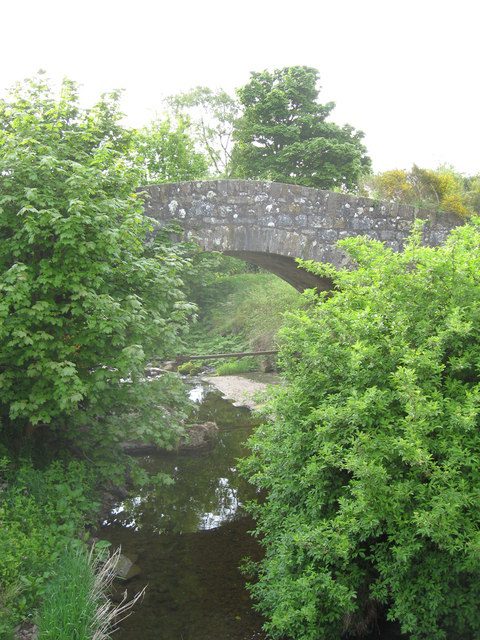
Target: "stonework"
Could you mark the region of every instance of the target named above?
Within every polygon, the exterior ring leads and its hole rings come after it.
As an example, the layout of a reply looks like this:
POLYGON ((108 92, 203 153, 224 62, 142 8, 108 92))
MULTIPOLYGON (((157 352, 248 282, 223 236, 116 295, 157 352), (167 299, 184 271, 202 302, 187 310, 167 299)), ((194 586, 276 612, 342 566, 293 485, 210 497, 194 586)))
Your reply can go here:
POLYGON ((307 287, 330 288, 330 282, 297 268, 295 257, 331 263, 338 267, 349 265, 348 257, 335 245, 340 239, 351 236, 364 235, 383 242, 397 252, 401 250, 414 220, 418 218, 427 220, 424 230, 424 243, 430 246, 442 244, 451 229, 462 223, 462 219, 453 214, 422 211, 413 207, 377 201, 366 198, 286 184, 239 180, 219 180, 153 185, 145 188, 145 213, 162 225, 175 221, 182 227, 185 239, 193 240, 206 250, 217 251, 242 258, 272 271, 300 290, 307 287))

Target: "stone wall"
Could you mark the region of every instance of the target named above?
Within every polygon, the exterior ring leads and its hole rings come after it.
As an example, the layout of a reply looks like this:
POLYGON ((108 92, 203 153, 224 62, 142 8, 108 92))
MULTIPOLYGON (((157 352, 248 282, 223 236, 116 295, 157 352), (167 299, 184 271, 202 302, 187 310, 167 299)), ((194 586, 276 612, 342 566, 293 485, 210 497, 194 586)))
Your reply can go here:
POLYGON ((247 259, 273 271, 300 289, 314 285, 312 278, 298 273, 294 257, 330 262, 336 266, 348 265, 348 258, 336 245, 337 241, 348 236, 365 235, 383 242, 396 251, 402 248, 414 220, 420 218, 427 220, 424 230, 424 243, 433 246, 442 243, 451 229, 463 221, 453 214, 426 212, 407 206, 375 201, 370 199, 287 184, 237 180, 223 180, 154 185, 146 188, 145 213, 163 225, 175 220, 183 227, 185 238, 194 240, 207 250, 215 250, 247 259))

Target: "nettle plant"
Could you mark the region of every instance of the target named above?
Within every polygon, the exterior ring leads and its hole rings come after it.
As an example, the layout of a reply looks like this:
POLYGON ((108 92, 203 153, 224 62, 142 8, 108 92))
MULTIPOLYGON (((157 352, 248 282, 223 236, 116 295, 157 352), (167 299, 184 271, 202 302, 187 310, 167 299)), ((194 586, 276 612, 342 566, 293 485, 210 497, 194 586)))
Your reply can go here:
POLYGON ((244 470, 267 495, 266 500, 255 507, 258 531, 267 552, 251 590, 268 620, 266 628, 275 639, 285 635, 299 640, 338 639, 343 632, 358 636, 372 627, 382 611, 415 640, 473 639, 480 637, 480 506, 480 218, 452 232, 444 247, 422 248, 418 229, 403 253, 394 253, 380 243, 363 238, 347 239, 340 244, 358 264, 358 270, 336 271, 327 265, 307 264, 311 270, 333 279, 336 291, 311 297, 310 306, 292 314, 283 332, 281 361, 288 384, 278 387, 266 415, 272 416, 251 440, 252 452, 244 470))
MULTIPOLYGON (((0 103, 0 413, 4 430, 28 434, 43 425, 72 430, 82 423, 82 412, 87 412, 90 419, 114 415, 117 402, 134 406, 137 392, 145 414, 145 385, 134 384, 142 377, 146 360, 153 354, 161 356, 174 350, 178 335, 191 309, 181 292, 180 272, 186 262, 178 251, 158 241, 146 242, 150 230, 137 190, 142 169, 135 163, 134 134, 121 126, 117 93, 106 95, 92 108, 81 108, 75 84, 65 80, 57 97, 43 74, 17 87, 0 103)), ((148 388, 155 393, 148 405, 148 425, 132 419, 129 426, 131 438, 150 431, 160 440, 161 426, 176 421, 175 411, 165 409, 172 397, 179 402, 182 394, 173 379, 166 378, 148 388)))

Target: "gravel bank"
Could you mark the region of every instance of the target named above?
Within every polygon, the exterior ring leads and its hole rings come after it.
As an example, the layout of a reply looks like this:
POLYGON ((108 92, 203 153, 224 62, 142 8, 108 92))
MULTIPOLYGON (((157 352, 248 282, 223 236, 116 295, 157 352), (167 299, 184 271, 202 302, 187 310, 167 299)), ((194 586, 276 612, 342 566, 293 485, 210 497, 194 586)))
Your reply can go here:
POLYGON ((262 381, 258 380, 252 379, 247 376, 238 376, 234 375, 226 376, 215 376, 203 377, 202 379, 214 386, 228 399, 233 400, 234 406, 245 406, 253 410, 262 403, 256 400, 255 396, 265 391, 268 385, 278 383, 280 378, 271 374, 267 376, 262 376, 262 381))

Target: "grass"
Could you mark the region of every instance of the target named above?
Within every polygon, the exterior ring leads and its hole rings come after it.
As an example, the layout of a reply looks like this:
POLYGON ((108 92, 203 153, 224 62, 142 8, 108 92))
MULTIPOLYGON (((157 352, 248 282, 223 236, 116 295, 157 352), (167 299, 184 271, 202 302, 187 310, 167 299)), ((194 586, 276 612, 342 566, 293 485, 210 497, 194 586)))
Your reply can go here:
POLYGON ((275 348, 275 339, 282 322, 284 312, 297 308, 301 303, 302 297, 292 286, 272 274, 266 273, 253 274, 248 273, 231 276, 229 281, 231 288, 231 292, 212 309, 210 319, 212 327, 216 333, 224 334, 242 334, 249 349, 266 350, 275 348))
MULTIPOLYGON (((199 298, 201 321, 193 327, 185 345, 184 353, 197 354, 209 354, 239 351, 272 350, 276 348, 276 336, 283 322, 283 314, 299 307, 302 303, 302 295, 287 283, 274 275, 266 272, 256 273, 247 272, 223 275, 220 284, 216 282, 203 287, 203 298, 199 298)), ((213 365, 218 375, 228 375, 258 370, 263 362, 261 358, 246 358, 239 360, 224 360, 208 361, 208 365, 213 365)), ((190 369, 193 363, 189 363, 185 368, 185 372, 190 369)))
POLYGON ((123 601, 117 606, 112 605, 107 596, 110 587, 115 575, 115 569, 120 553, 119 549, 105 560, 104 554, 99 554, 94 547, 89 551, 82 546, 72 546, 60 556, 55 573, 46 592, 44 602, 39 614, 38 623, 39 631, 38 640, 107 640, 118 622, 125 617, 133 606, 143 595, 144 591, 140 592, 134 599, 128 602, 123 601))
POLYGON ((80 535, 85 525, 97 507, 92 491, 93 477, 84 464, 76 461, 62 463, 56 462, 40 470, 34 468, 30 461, 15 462, 4 456, 0 462, 0 638, 10 638, 14 627, 21 622, 29 619, 43 600, 52 579, 52 572, 60 555, 72 539, 80 535))
POLYGON ((39 640, 92 640, 94 630, 93 626, 98 605, 94 596, 95 574, 93 568, 94 561, 91 554, 84 549, 78 548, 66 550, 60 557, 53 577, 45 594, 44 603, 40 611, 38 623, 39 629, 39 640))
POLYGON ((257 358, 251 357, 245 357, 237 360, 225 361, 221 364, 217 365, 215 369, 217 375, 233 375, 255 371, 258 369, 258 363, 257 358))

